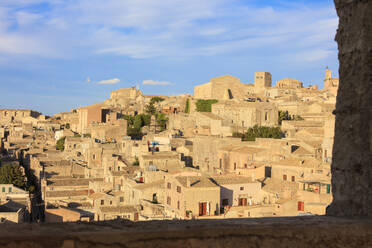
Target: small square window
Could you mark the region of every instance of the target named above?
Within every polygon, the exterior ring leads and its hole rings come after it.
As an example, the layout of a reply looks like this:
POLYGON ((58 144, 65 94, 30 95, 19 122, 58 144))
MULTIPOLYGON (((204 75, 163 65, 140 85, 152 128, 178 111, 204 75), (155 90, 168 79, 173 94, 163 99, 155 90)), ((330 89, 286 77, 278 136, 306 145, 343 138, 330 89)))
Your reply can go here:
POLYGON ((240 187, 240 190, 244 190, 244 187, 240 187))

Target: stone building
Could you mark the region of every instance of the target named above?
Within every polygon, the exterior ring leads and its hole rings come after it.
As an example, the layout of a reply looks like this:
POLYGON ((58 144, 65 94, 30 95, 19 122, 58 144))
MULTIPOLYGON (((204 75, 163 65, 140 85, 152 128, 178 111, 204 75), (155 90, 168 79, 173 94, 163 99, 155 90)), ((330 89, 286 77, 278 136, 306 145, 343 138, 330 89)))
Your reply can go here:
POLYGON ((303 88, 303 83, 295 79, 286 78, 281 80, 280 80, 276 82, 276 87, 282 89, 294 89, 303 88))
POLYGON ((324 90, 330 91, 330 92, 336 96, 337 94, 338 87, 339 83, 339 79, 337 78, 332 78, 332 71, 328 69, 328 67, 327 66, 325 73, 324 86, 324 90))
POLYGON ((90 132, 89 125, 92 123, 99 123, 106 122, 106 116, 109 112, 109 110, 103 106, 105 105, 101 103, 97 104, 96 104, 84 107, 77 109, 77 110, 79 114, 79 125, 78 132, 84 134, 86 134, 90 132))
POLYGON ((42 114, 38 112, 33 110, 23 109, 0 109, 0 123, 6 123, 14 121, 18 121, 22 122, 23 119, 28 117, 37 118, 42 114))
POLYGON ((165 204, 170 208, 169 210, 173 213, 175 217, 183 219, 186 218, 199 217, 217 215, 220 213, 220 188, 212 179, 205 176, 170 176, 165 183, 165 204))
POLYGON ((241 131, 246 129, 255 125, 262 126, 276 126, 278 123, 278 110, 275 104, 271 103, 263 102, 244 102, 226 101, 222 101, 224 102, 219 102, 212 105, 212 113, 218 116, 223 118, 225 122, 230 122, 229 124, 238 129, 235 131, 241 131))

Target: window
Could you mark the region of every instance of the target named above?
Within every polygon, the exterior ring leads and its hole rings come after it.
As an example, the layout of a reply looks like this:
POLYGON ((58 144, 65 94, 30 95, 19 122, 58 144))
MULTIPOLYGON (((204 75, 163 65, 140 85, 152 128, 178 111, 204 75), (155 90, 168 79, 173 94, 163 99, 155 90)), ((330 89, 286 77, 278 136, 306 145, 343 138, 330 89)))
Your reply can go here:
POLYGON ((227 199, 222 199, 222 206, 226 206, 229 205, 229 200, 227 199))
POLYGON ((269 120, 268 119, 268 112, 265 112, 265 121, 269 120))
POLYGON ((94 153, 92 157, 93 157, 93 161, 94 160, 96 159, 96 155, 94 153))
POLYGON ((2 192, 5 192, 5 187, 2 187, 2 192))
POLYGON ((247 168, 247 164, 245 162, 244 167, 245 168, 247 168))
POLYGON ((292 182, 295 182, 295 176, 292 176, 291 179, 292 182))
POLYGON ((101 200, 101 205, 104 205, 104 200, 101 200))
POLYGON ((243 189, 244 191, 244 187, 240 187, 241 192, 243 189))
POLYGON ((112 201, 110 201, 110 205, 112 205, 112 201))
POLYGON ((12 187, 9 187, 9 193, 13 192, 12 191, 12 187))
POLYGON ((284 174, 283 177, 283 181, 287 181, 287 175, 284 174))
POLYGON ((177 186, 177 192, 180 193, 181 193, 181 187, 179 186, 177 186))
POLYGON ((120 197, 119 200, 120 202, 124 202, 124 197, 120 197))
POLYGON ((171 189, 171 183, 167 183, 167 188, 170 189, 171 189))
POLYGON ((237 166, 236 167, 236 163, 234 163, 234 170, 236 170, 237 166))
POLYGON ((219 166, 221 170, 222 168, 222 159, 219 160, 219 166))
POLYGON ((171 205, 171 198, 169 197, 167 197, 167 204, 170 205, 171 205))
POLYGON ((181 202, 177 201, 177 208, 179 211, 180 207, 180 203, 181 202))

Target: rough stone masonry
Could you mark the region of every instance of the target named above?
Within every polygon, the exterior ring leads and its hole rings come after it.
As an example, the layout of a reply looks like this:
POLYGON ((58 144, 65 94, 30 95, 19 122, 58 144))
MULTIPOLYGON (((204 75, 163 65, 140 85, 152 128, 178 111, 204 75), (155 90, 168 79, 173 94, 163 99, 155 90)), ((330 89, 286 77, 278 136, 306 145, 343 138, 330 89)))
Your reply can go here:
POLYGON ((372 0, 334 0, 339 18, 339 25, 336 38, 338 44, 340 65, 339 69, 340 81, 335 112, 336 118, 332 170, 333 202, 327 212, 328 215, 341 216, 372 216, 372 144, 372 0))

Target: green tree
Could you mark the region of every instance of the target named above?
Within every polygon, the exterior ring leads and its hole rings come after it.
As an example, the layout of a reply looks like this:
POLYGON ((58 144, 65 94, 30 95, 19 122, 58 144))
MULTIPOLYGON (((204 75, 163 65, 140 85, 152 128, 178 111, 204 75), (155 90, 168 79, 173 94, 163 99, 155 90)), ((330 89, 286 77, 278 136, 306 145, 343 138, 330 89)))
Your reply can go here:
POLYGON ((164 131, 166 128, 166 124, 168 120, 168 119, 164 113, 158 113, 156 116, 156 120, 158 125, 160 126, 162 131, 164 131))
POLYGON ((25 189, 26 187, 26 179, 20 166, 18 165, 5 165, 1 167, 0 168, 0 184, 12 184, 18 187, 25 189))
POLYGON ((279 125, 281 125, 283 120, 291 120, 291 118, 288 112, 289 111, 279 111, 278 114, 278 119, 279 125))
POLYGON ((190 99, 187 99, 186 102, 185 113, 190 113, 190 99))
POLYGON ((156 96, 156 97, 151 98, 150 103, 156 104, 155 103, 164 101, 166 99, 159 97, 156 96))
POLYGON ((145 126, 149 126, 151 122, 151 115, 146 114, 142 114, 141 116, 142 120, 142 125, 145 126))
POLYGON ((283 137, 283 133, 282 133, 280 128, 278 127, 268 127, 255 125, 254 127, 248 129, 246 133, 240 135, 236 133, 234 137, 238 137, 241 136, 242 141, 255 141, 256 138, 268 138, 279 139, 283 137))
POLYGON ((56 144, 56 149, 62 151, 64 151, 64 146, 66 137, 63 137, 59 139, 56 144))
POLYGON ((145 111, 146 113, 150 115, 152 115, 156 114, 156 107, 155 107, 153 102, 150 102, 147 106, 146 104, 145 111))
POLYGON ((293 118, 293 120, 297 121, 304 120, 300 115, 294 115, 293 118))
POLYGON ((197 99, 196 106, 196 110, 199 112, 211 112, 212 110, 212 104, 216 103, 219 101, 214 99, 207 100, 203 100, 199 99, 198 101, 197 99))
POLYGON ((137 115, 134 117, 133 128, 137 129, 141 129, 143 123, 142 118, 140 115, 137 115))
POLYGON ((135 157, 135 161, 131 164, 134 166, 139 166, 139 161, 138 157, 135 157))

